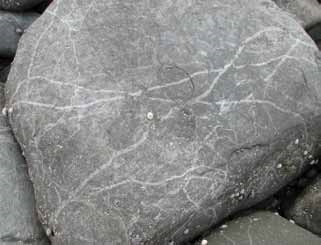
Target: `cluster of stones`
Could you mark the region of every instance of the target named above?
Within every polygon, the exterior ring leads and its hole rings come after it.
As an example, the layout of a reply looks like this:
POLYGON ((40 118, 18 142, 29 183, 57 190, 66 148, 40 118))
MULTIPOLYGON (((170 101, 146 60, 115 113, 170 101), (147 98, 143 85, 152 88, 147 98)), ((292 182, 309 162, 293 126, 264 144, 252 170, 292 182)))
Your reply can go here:
POLYGON ((317 0, 235 0, 187 1, 113 0, 107 1, 85 0, 0 0, 0 167, 0 245, 15 244, 55 245, 80 244, 133 245, 170 245, 193 244, 197 245, 252 244, 321 244, 321 179, 319 158, 321 154, 321 55, 318 49, 321 25, 321 6, 317 0))

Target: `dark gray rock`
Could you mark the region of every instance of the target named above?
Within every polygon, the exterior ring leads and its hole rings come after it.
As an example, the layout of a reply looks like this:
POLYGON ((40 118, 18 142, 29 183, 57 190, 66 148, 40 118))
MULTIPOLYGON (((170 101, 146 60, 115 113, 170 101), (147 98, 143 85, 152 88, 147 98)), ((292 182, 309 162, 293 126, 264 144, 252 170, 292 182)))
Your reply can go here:
POLYGON ((261 0, 159 1, 140 0, 106 1, 66 1, 53 2, 22 38, 7 84, 7 107, 11 108, 10 121, 16 136, 26 155, 30 174, 35 187, 37 204, 42 223, 52 231, 52 244, 166 244, 170 239, 180 244, 195 237, 231 213, 252 205, 266 198, 302 172, 310 156, 320 152, 321 114, 321 73, 318 49, 299 24, 273 3, 261 0))
MULTIPOLYGON (((303 245, 301 244, 317 245, 321 244, 321 239, 308 231, 273 213, 261 211, 260 212, 256 212, 247 216, 240 217, 227 223, 219 228, 210 235, 203 239, 206 240, 208 245, 247 245, 251 244, 260 245, 303 245)), ((194 245, 201 245, 200 241, 194 245)), ((204 241, 203 244, 207 244, 204 241)))
POLYGON ((312 27, 308 29, 308 32, 311 37, 315 42, 321 51, 321 23, 316 25, 315 25, 312 27))
POLYGON ((298 224, 303 227, 321 236, 321 175, 309 186, 294 200, 286 211, 286 216, 294 220, 298 224))
POLYGON ((19 39, 23 33, 30 25, 35 19, 39 17, 39 14, 31 12, 25 13, 11 13, 3 11, 0 11, 0 35, 1 39, 0 46, 0 58, 11 58, 15 55, 19 39))
MULTIPOLYGON (((18 145, 13 137, 6 118, 1 113, 0 118, 0 200, 0 245, 15 245, 22 244, 43 245, 48 244, 47 240, 37 217, 34 197, 33 188, 27 173, 27 167, 21 153, 18 145)), ((0 107, 2 111, 4 103, 4 97, 3 95, 4 85, 0 83, 0 107)))
POLYGON ((273 0, 279 7, 293 15, 305 28, 309 28, 314 25, 318 23, 321 23, 321 5, 319 1, 317 0, 273 0))
POLYGON ((0 9, 4 10, 13 11, 24 11, 30 9, 43 2, 47 1, 49 0, 0 0, 0 9))
POLYGON ((0 59, 0 82, 4 83, 5 82, 6 82, 8 74, 9 74, 10 69, 10 65, 12 61, 11 59, 0 59))

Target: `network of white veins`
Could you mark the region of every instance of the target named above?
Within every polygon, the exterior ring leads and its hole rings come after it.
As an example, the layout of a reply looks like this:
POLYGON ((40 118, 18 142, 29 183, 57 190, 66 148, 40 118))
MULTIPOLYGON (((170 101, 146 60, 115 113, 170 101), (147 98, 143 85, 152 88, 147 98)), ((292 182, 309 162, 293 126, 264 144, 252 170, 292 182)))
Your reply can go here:
MULTIPOLYGON (((110 102, 125 99, 127 95, 135 97, 143 94, 143 90, 139 90, 134 92, 110 90, 101 89, 97 90, 90 89, 79 85, 50 79, 44 76, 32 76, 32 70, 39 46, 41 42, 54 23, 54 14, 51 22, 41 35, 36 44, 32 55, 27 78, 19 84, 9 100, 9 109, 5 108, 9 115, 14 112, 14 109, 20 105, 26 105, 62 111, 68 111, 78 109, 85 109, 110 102), (95 100, 89 103, 81 104, 73 104, 66 106, 60 106, 32 101, 20 100, 13 102, 20 89, 24 86, 39 78, 43 80, 60 87, 67 86, 73 87, 76 95, 80 91, 103 94, 111 94, 117 96, 95 100)), ((242 66, 237 67, 235 64, 238 59, 248 44, 255 39, 268 32, 280 32, 284 30, 274 27, 270 27, 259 31, 245 39, 237 49, 232 58, 221 68, 213 70, 204 70, 193 73, 189 77, 169 83, 148 88, 147 91, 153 91, 168 88, 190 82, 190 78, 193 78, 202 75, 215 72, 217 75, 210 85, 208 89, 196 97, 191 99, 186 103, 189 105, 198 104, 207 104, 210 106, 214 104, 221 106, 223 109, 231 105, 248 104, 263 104, 271 107, 283 113, 291 115, 304 121, 300 114, 281 107, 271 101, 251 98, 247 98, 237 101, 229 101, 223 100, 209 103, 203 100, 212 92, 216 85, 220 80, 232 67, 242 69, 242 66)), ((88 183, 103 171, 109 167, 115 159, 125 154, 133 151, 143 144, 146 140, 149 132, 145 132, 137 142, 126 148, 118 151, 114 151, 109 160, 91 173, 73 190, 69 193, 69 197, 65 200, 60 200, 59 206, 51 217, 50 223, 55 223, 64 208, 77 199, 88 183)), ((265 62, 250 65, 256 67, 264 66, 270 64, 271 62, 278 61, 274 69, 264 80, 267 84, 266 89, 268 89, 274 76, 285 62, 290 59, 300 62, 307 62, 311 65, 316 66, 315 62, 303 58, 299 58, 291 55, 294 50, 300 45, 308 46, 314 49, 313 45, 293 37, 293 43, 286 53, 265 62)), ((207 166, 198 166, 189 169, 179 176, 173 176, 163 181, 150 183, 142 182, 134 179, 130 179, 104 187, 99 191, 106 191, 128 183, 137 183, 145 186, 150 185, 162 185, 169 181, 183 178, 194 171, 200 168, 207 168, 207 166)), ((76 44, 70 35, 70 40, 73 45, 74 54, 78 63, 76 44)), ((154 116, 153 112, 148 112, 146 116, 148 120, 152 120, 154 116)), ((186 195, 197 209, 199 207, 198 203, 191 199, 186 192, 186 195)), ((163 103, 165 99, 160 99, 163 103)), ((156 100, 158 98, 150 98, 156 100)))

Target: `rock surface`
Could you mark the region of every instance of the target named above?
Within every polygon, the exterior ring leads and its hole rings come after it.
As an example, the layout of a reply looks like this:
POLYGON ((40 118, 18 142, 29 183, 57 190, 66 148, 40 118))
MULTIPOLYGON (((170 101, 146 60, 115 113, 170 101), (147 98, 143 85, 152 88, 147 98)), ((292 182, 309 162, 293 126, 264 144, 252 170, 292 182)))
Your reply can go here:
POLYGON ((30 9, 41 3, 47 1, 48 3, 48 0, 0 0, 0 9, 4 10, 13 11, 22 11, 30 9))
POLYGON ((321 5, 319 1, 317 0, 273 0, 279 7, 292 14, 305 28, 309 28, 314 25, 318 23, 321 23, 321 5))
POLYGON ((18 42, 20 38, 23 33, 30 25, 35 19, 39 17, 39 14, 31 12, 25 13, 11 13, 3 11, 0 11, 0 35, 1 39, 0 46, 0 58, 13 58, 16 52, 18 42))
MULTIPOLYGON (((317 245, 321 244, 321 239, 315 235, 290 222, 282 217, 271 212, 266 212, 260 211, 247 216, 240 217, 227 223, 215 231, 209 236, 203 239, 208 240, 208 245, 247 245, 251 244, 260 245, 303 245, 301 244, 317 245)), ((200 243, 196 243, 195 245, 200 245, 200 243)))
MULTIPOLYGON (((31 182, 27 174, 27 167, 16 142, 13 137, 10 129, 7 123, 7 119, 1 113, 0 118, 0 175, 1 173, 0 183, 0 245, 16 245, 21 244, 44 245, 48 243, 41 226, 37 218, 33 189, 31 182)), ((4 85, 0 83, 0 107, 2 111, 4 103, 4 85)))
POLYGON ((299 174, 312 155, 319 153, 321 108, 320 58, 316 46, 297 22, 271 2, 262 0, 160 1, 141 0, 107 1, 84 1, 67 0, 53 2, 22 38, 6 87, 7 107, 11 108, 10 121, 15 134, 25 153, 35 190, 39 213, 42 223, 53 233, 52 244, 166 244, 171 240, 178 244, 192 239, 231 213, 263 200, 299 174))
POLYGON ((321 236, 321 175, 297 197, 292 203, 292 204, 286 212, 286 216, 291 219, 293 219, 296 223, 305 228, 321 236))

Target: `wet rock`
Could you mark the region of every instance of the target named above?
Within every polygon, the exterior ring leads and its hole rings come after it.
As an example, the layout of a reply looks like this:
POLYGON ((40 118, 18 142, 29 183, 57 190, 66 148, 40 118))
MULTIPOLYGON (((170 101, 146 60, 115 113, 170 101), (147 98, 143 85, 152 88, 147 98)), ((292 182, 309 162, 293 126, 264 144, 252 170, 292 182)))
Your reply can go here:
POLYGON ((0 35, 1 39, 0 46, 0 58, 13 58, 16 52, 17 47, 20 37, 33 21, 39 17, 39 14, 31 12, 25 13, 11 13, 3 11, 0 11, 0 35))
POLYGON ((274 4, 264 0, 224 1, 167 1, 68 1, 53 1, 43 16, 37 20, 23 37, 6 85, 7 107, 12 108, 9 117, 15 134, 25 153, 31 177, 36 190, 36 198, 41 221, 48 229, 53 244, 164 244, 170 241, 184 244, 235 211, 248 207, 268 197, 301 173, 310 160, 308 156, 320 153, 321 113, 320 103, 321 89, 318 49, 299 24, 274 4))
POLYGON ((41 3, 47 1, 48 3, 48 0, 0 0, 0 9, 4 10, 13 11, 24 11, 32 8, 41 3))
POLYGON ((37 217, 33 188, 27 173, 27 166, 22 156, 18 145, 14 139, 8 124, 7 125, 6 111, 3 107, 4 103, 3 84, 0 83, 0 107, 2 111, 0 115, 0 191, 0 245, 16 245, 21 244, 44 245, 48 243, 37 217))
POLYGON ((321 175, 310 185, 293 201, 291 203, 285 213, 288 218, 293 219, 296 223, 305 228, 321 236, 321 175))
POLYGON ((314 25, 318 23, 321 23, 321 5, 319 1, 317 0, 273 0, 279 7, 292 14, 305 28, 309 28, 314 25))
MULTIPOLYGON (((230 245, 228 244, 243 245, 255 244, 264 245, 303 245, 301 244, 317 245, 321 243, 321 239, 315 235, 306 230, 271 212, 260 211, 249 215, 237 218, 223 225, 206 238, 205 236, 203 243, 206 239, 208 245, 230 245)), ((194 245, 200 245, 202 242, 198 242, 194 245)))

